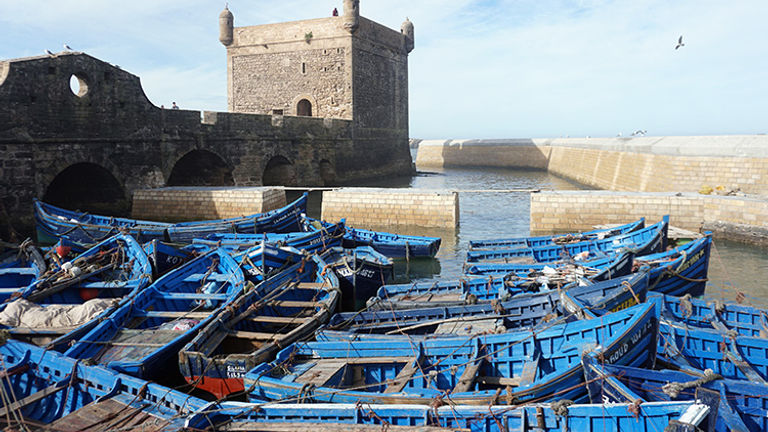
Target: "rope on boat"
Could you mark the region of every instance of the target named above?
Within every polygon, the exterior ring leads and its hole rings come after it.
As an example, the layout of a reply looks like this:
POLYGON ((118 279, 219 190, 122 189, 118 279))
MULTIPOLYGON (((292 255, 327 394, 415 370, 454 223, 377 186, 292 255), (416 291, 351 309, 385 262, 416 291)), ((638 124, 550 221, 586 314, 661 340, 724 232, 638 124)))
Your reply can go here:
POLYGON ((668 383, 662 386, 662 391, 671 398, 674 399, 685 389, 699 387, 705 384, 716 380, 723 379, 722 375, 714 373, 712 369, 706 369, 704 372, 704 376, 695 380, 684 382, 674 382, 668 383))

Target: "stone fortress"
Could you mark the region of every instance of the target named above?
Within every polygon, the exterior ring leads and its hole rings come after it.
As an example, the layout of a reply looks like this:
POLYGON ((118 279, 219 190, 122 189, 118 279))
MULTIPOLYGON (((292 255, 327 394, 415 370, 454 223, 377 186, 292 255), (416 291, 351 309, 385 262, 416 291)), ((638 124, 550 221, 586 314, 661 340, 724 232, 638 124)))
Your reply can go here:
POLYGON ((316 186, 342 184, 370 177, 413 174, 413 167, 408 146, 408 53, 414 48, 413 25, 407 20, 398 32, 360 16, 359 0, 345 0, 342 16, 249 27, 234 27, 233 14, 225 9, 219 17, 220 40, 227 48, 228 113, 161 109, 148 101, 138 77, 114 65, 77 51, 0 61, 0 238, 9 238, 11 233, 31 234, 33 198, 39 198, 60 206, 103 214, 128 215, 134 190, 167 186, 224 186, 295 185, 316 186))

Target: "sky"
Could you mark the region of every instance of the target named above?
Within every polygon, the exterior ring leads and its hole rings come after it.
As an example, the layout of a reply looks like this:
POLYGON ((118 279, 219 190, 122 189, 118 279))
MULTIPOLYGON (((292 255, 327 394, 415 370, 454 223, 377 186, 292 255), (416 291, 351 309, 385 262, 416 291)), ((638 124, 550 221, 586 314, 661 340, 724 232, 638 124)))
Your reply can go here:
MULTIPOLYGON (((768 0, 361 0, 361 15, 397 30, 407 16, 414 24, 416 48, 409 56, 410 137, 428 139, 598 137, 627 136, 637 130, 646 130, 648 136, 744 134, 768 133, 768 0), (685 47, 674 49, 681 34, 685 47)), ((226 111, 226 51, 218 41, 218 15, 225 3, 208 0, 25 0, 0 0, 0 59, 42 55, 45 49, 62 51, 63 43, 138 75, 149 99, 158 106, 176 101, 183 109, 226 111)), ((329 16, 334 6, 342 11, 342 0, 230 0, 229 6, 238 27, 329 16)))

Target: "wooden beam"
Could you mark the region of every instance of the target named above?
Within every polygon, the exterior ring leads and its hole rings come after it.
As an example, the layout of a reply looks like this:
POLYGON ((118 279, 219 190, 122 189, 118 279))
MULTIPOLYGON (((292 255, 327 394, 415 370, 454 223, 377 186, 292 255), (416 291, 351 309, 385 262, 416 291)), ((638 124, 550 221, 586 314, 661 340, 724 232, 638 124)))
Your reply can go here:
POLYGON ((419 368, 419 363, 420 359, 417 357, 413 357, 400 371, 392 382, 385 388, 384 393, 396 393, 402 391, 405 386, 412 378, 415 373, 419 368))

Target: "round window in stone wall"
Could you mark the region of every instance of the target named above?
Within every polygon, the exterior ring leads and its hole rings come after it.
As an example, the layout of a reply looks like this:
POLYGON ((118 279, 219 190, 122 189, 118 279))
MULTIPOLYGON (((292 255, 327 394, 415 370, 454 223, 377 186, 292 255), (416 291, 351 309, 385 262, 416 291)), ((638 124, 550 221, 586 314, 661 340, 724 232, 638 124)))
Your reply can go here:
POLYGON ((86 95, 88 91, 88 85, 86 80, 84 76, 78 74, 74 74, 70 77, 70 81, 69 83, 71 91, 78 97, 82 97, 86 95))

